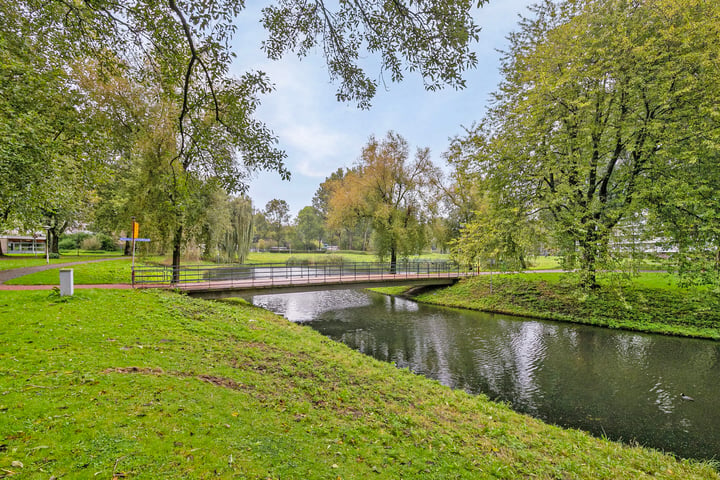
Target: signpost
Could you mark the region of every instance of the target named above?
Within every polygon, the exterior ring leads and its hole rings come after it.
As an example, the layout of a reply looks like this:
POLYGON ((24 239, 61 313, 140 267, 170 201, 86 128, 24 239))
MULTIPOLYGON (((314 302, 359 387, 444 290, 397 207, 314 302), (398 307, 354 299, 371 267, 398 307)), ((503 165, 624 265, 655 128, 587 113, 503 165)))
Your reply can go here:
POLYGON ((131 266, 132 278, 132 284, 134 285, 134 281, 135 273, 134 269, 135 253, 135 246, 136 242, 150 242, 151 240, 147 238, 138 238, 139 232, 139 223, 135 221, 135 217, 132 217, 131 236, 130 238, 124 237, 119 238, 122 241, 132 241, 132 262, 131 266))

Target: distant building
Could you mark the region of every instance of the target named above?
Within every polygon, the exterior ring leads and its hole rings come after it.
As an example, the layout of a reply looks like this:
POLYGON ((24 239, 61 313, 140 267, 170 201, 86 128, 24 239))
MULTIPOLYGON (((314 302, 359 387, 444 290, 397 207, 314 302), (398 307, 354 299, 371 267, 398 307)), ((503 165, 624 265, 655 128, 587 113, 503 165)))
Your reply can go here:
POLYGON ((6 235, 0 236, 0 248, 4 254, 23 254, 44 253, 45 249, 46 237, 43 235, 29 235, 10 234, 6 235))

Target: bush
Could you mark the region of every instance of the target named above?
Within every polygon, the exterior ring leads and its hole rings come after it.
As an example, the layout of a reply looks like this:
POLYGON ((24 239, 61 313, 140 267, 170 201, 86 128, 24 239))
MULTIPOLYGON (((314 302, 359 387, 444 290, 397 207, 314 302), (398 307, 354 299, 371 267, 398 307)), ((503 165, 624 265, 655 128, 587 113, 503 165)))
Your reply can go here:
POLYGON ((98 234, 94 237, 97 238, 101 245, 100 249, 104 251, 114 251, 118 249, 118 245, 114 239, 108 235, 104 234, 98 234))
POLYGON ((83 250, 98 251, 102 249, 102 241, 95 236, 93 237, 89 237, 82 240, 80 245, 83 250))
POLYGON ((65 237, 60 240, 59 241, 58 245, 60 250, 73 250, 78 248, 78 244, 77 243, 73 238, 65 237))
POLYGON ((310 257, 298 257, 292 256, 286 261, 286 265, 291 266, 305 266, 336 265, 341 265, 347 262, 344 257, 337 255, 317 255, 310 257))
POLYGON ((80 248, 82 241, 91 236, 90 234, 83 232, 79 232, 71 234, 65 234, 61 235, 59 242, 59 248, 63 250, 71 250, 80 248))

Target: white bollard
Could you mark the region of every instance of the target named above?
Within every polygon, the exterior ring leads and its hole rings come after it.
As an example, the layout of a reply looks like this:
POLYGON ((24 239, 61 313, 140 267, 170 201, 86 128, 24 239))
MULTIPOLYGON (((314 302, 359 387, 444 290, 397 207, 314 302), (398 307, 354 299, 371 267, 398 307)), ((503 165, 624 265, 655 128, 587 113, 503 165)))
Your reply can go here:
POLYGON ((73 296, 74 292, 73 269, 59 269, 60 279, 60 296, 73 296))

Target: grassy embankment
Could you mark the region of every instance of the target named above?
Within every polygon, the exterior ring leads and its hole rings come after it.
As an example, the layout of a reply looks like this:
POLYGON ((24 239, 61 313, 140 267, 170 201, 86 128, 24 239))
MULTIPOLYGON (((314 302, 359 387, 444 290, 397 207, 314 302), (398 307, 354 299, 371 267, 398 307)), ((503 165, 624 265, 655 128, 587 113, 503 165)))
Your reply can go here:
POLYGON ((712 465, 676 460, 661 453, 593 438, 581 432, 549 426, 478 396, 472 396, 372 359, 263 310, 237 302, 223 303, 196 300, 168 292, 87 290, 65 299, 38 290, 0 293, 3 347, 0 351, 0 477, 16 478, 301 478, 306 479, 465 478, 637 478, 720 479, 712 465))
MULTIPOLYGON (((670 274, 658 273, 644 273, 628 282, 613 282, 608 279, 603 280, 599 289, 588 293, 557 273, 480 276, 464 280, 449 288, 424 293, 414 298, 420 302, 492 312, 512 314, 546 319, 566 321, 639 331, 713 339, 720 339, 720 295, 708 288, 698 287, 685 288, 678 286, 677 278, 670 274)), ((404 289, 380 289, 384 293, 400 295, 404 289)))

